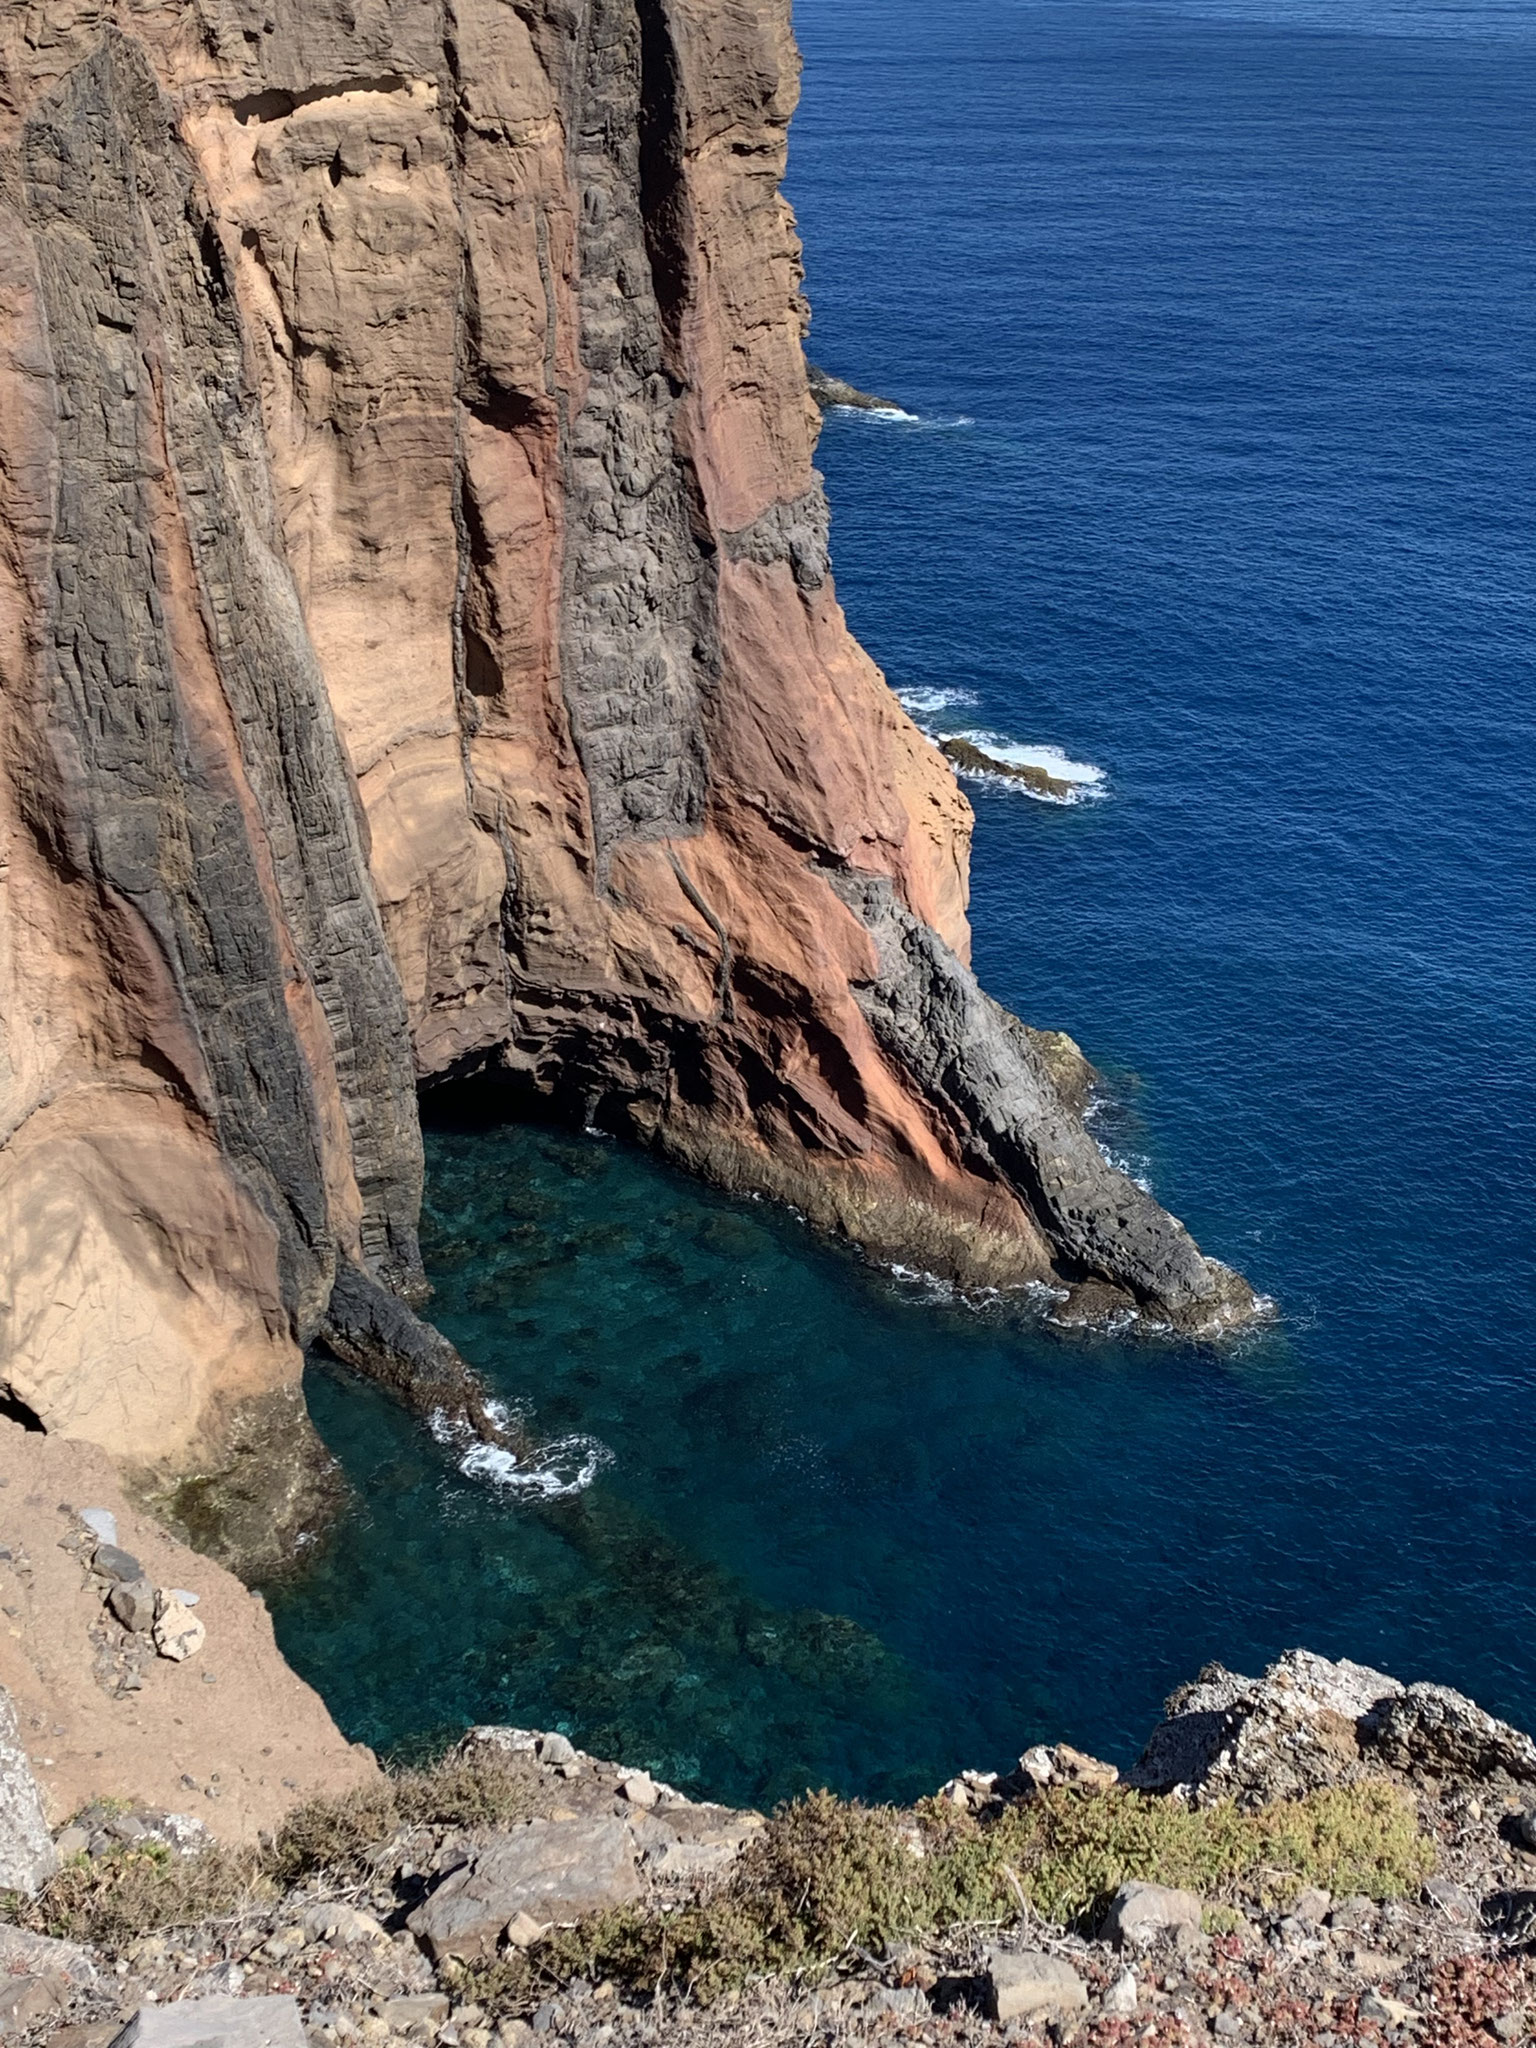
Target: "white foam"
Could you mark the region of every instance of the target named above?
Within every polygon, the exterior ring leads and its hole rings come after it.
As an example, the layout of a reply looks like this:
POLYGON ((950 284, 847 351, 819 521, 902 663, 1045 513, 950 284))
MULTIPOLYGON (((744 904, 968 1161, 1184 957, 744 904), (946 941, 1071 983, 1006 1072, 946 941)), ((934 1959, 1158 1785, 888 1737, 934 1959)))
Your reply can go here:
POLYGON ((574 1496, 591 1485, 598 1473, 613 1462, 613 1454, 598 1439, 574 1434, 542 1446, 525 1461, 504 1447, 481 1443, 472 1446, 459 1461, 459 1470, 468 1477, 482 1478, 499 1487, 526 1497, 546 1500, 574 1496))
POLYGON ((897 407, 859 405, 836 403, 830 408, 836 412, 881 420, 916 424, 920 422, 920 416, 897 407))
POLYGON ((955 708, 973 706, 977 700, 974 692, 961 688, 923 686, 896 690, 895 694, 905 709, 913 716, 926 716, 955 708))

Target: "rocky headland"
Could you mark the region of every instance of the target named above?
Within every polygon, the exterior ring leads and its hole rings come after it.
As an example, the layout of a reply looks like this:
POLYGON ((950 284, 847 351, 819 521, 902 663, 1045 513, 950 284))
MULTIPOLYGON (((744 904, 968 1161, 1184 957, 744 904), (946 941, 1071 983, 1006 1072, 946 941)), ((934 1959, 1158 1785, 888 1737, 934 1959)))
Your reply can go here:
POLYGON ((477 1077, 518 1101, 643 1141, 725 1186, 785 1198, 817 1225, 968 1284, 1050 1283, 1183 1331, 1222 1332, 1253 1314, 1250 1290, 1100 1153, 1026 1030, 981 991, 967 964, 968 804, 845 626, 832 586, 796 234, 779 186, 799 72, 785 0, 372 0, 73 0, 0 14, 0 1377, 13 1416, 110 1449, 134 1492, 205 1549, 263 1570, 324 1514, 328 1478, 297 1389, 310 1341, 494 1436, 471 1375, 421 1319, 419 1087, 477 1077))
POLYGON ((920 2038, 978 2038, 997 2022, 1173 2029, 1202 2001, 1263 2001, 1304 1927, 1423 1932, 1425 1985, 1389 1960, 1337 1977, 1329 2010, 1346 2033, 1373 1996, 1450 1999, 1435 1970, 1515 2010, 1526 1982, 1497 1918, 1495 1826, 1522 1780, 1505 1750, 1458 1761, 1441 1783, 1380 1746, 1296 1794, 1300 1849, 1264 1824, 1206 1822, 1190 1792, 1121 1788, 1103 1768, 1056 1751, 1001 1775, 968 1776, 913 1813, 865 1812, 830 1799, 765 1817, 701 1807, 560 1737, 482 1730, 433 1770, 388 1775, 284 1664, 250 1578, 284 1569, 336 1499, 299 1387, 305 1348, 319 1342, 448 1427, 495 1439, 506 1427, 424 1311, 419 1092, 441 1082, 655 1146, 718 1184, 797 1204, 813 1225, 970 1285, 1048 1284, 1066 1321, 1134 1311, 1152 1326, 1219 1335, 1251 1319, 1248 1287, 1106 1159, 1083 1127, 1087 1068, 1072 1042, 1004 1012, 979 988, 965 924, 970 811, 951 771, 850 636, 835 601, 794 223, 779 190, 799 74, 785 0, 60 0, 0 9, 0 2031, 55 2047, 621 2041, 895 2027, 920 2038), (1080 1808, 1124 1849, 1124 1878, 1210 1894, 1152 1930, 1144 1962, 1123 1901, 1067 1886, 1054 1842, 1080 1808), (1123 1821, 1180 1814, 1187 1870, 1154 1827, 1151 1849, 1125 1847, 1123 1821), (1462 1905, 1423 1904, 1443 1865, 1462 1905))

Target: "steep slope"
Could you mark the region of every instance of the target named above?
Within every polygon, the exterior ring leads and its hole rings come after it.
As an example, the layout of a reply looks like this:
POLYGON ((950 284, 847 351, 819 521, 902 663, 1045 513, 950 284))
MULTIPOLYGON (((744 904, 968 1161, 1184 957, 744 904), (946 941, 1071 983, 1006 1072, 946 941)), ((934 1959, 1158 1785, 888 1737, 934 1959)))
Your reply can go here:
POLYGON ((804 362, 798 242, 779 188, 798 64, 781 0, 49 0, 0 16, 0 674, 0 1222, 6 1382, 44 1426, 95 1439, 150 1476, 264 1465, 274 1431, 299 1444, 298 1347, 321 1330, 358 1362, 451 1388, 457 1361, 400 1303, 420 1298, 418 1081, 485 1069, 736 1186, 786 1195, 818 1222, 972 1282, 1064 1278, 1188 1328, 1220 1328, 1252 1312, 1249 1291, 1096 1151, 1025 1029, 982 994, 966 966, 967 803, 846 629, 833 593, 804 362))

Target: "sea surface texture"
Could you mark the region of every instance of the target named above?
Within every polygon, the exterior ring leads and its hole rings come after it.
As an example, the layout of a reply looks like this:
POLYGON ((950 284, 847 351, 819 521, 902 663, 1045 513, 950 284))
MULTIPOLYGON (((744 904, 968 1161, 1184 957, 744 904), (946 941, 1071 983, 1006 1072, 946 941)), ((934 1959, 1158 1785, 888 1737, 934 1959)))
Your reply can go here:
POLYGON ((471 1469, 372 1391, 317 1363, 309 1393, 358 1501, 307 1577, 275 1601, 280 1642, 355 1738, 411 1749, 482 1719, 554 1727, 690 1788, 765 1801, 813 1784, 903 1796, 1055 1738, 1129 1761, 1168 1690, 1212 1658, 1250 1669, 1293 1643, 1465 1688, 1494 1711, 1536 1726, 1536 526, 1536 11, 1524 0, 950 0, 799 0, 806 73, 789 181, 806 242, 814 359, 914 417, 830 416, 822 444, 841 594, 852 623, 924 726, 1076 763, 1066 802, 977 779, 973 917, 982 978, 1029 1021, 1074 1032, 1106 1078, 1099 1133, 1196 1233, 1276 1300, 1274 1326, 1226 1350, 1074 1337, 819 1244, 769 1204, 728 1202, 618 1146, 578 1134, 441 1121, 431 1133, 427 1246, 441 1324, 550 1448, 519 1470, 471 1469))

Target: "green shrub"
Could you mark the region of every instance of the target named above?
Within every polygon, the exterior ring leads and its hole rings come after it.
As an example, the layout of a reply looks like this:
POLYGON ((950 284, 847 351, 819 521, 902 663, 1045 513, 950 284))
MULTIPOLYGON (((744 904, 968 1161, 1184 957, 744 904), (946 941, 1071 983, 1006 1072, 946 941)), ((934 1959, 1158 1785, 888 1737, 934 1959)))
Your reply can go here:
POLYGON ((320 1871, 351 1881, 367 1875, 374 1855, 402 1827, 427 1826, 454 1828, 508 1824, 529 1817, 536 1807, 532 1774, 505 1757, 447 1761, 434 1768, 401 1772, 341 1796, 307 1801, 289 1813, 275 1837, 250 1850, 214 1846, 185 1857, 158 1843, 123 1847, 98 1858, 76 1857, 51 1880, 37 1900, 0 1899, 5 1917, 44 1933, 111 1946, 148 1933, 231 1913, 246 1903, 263 1903, 320 1871))

